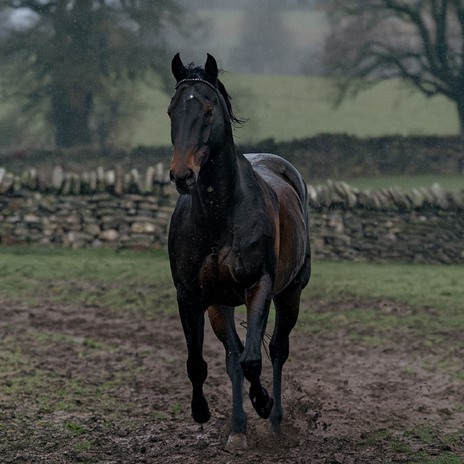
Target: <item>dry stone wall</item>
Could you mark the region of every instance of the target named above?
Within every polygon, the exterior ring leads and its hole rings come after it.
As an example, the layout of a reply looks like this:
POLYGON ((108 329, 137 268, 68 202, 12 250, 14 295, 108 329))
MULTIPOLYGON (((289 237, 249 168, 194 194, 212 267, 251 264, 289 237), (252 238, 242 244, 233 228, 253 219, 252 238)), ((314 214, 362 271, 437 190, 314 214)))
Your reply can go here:
POLYGON ((309 182, 313 179, 344 178, 381 175, 412 175, 437 174, 460 175, 464 174, 464 138, 460 136, 441 137, 435 136, 422 136, 412 137, 390 136, 371 138, 359 138, 352 136, 340 134, 322 134, 310 138, 278 143, 271 139, 252 146, 243 147, 245 152, 253 151, 275 153, 280 154, 294 164, 305 176, 309 182))
MULTIPOLYGON (((0 168, 0 245, 34 245, 84 247, 165 248, 170 218, 177 195, 168 182, 162 166, 154 166, 141 173, 134 169, 127 172, 98 169, 94 172, 78 174, 67 173, 56 167, 48 184, 41 182, 32 169, 18 176, 0 168)), ((437 184, 428 189, 419 189, 403 192, 395 188, 372 191, 361 191, 343 183, 329 183, 319 186, 308 186, 311 211, 311 237, 315 259, 423 262, 464 264, 464 191, 446 191, 437 184)))
POLYGON ((76 195, 46 194, 26 192, 23 193, 0 197, 0 244, 5 245, 48 245, 74 247, 99 247, 106 246, 135 248, 162 247, 166 246, 167 231, 172 208, 164 197, 150 195, 128 194, 118 196, 107 193, 98 193, 91 195, 76 195))
POLYGON ((384 262, 393 261, 428 263, 464 264, 464 215, 449 211, 372 211, 360 209, 356 210, 337 210, 313 213, 311 234, 315 258, 320 259, 366 261, 384 262))

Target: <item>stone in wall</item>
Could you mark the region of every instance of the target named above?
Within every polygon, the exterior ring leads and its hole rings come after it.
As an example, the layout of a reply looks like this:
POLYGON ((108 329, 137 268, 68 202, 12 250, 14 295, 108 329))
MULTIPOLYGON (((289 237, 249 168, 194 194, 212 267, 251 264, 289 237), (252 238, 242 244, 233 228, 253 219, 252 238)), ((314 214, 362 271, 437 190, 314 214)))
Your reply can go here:
POLYGON ((40 179, 36 169, 31 168, 18 175, 9 172, 4 168, 0 166, 0 194, 25 191, 38 191, 44 193, 51 192, 66 195, 73 195, 97 193, 107 193, 121 195, 125 193, 142 194, 155 194, 163 197, 165 186, 170 182, 161 162, 155 166, 149 166, 144 176, 135 168, 126 173, 119 167, 106 170, 100 166, 93 171, 80 173, 70 172, 65 172, 62 166, 57 165, 53 168, 50 179, 40 179))

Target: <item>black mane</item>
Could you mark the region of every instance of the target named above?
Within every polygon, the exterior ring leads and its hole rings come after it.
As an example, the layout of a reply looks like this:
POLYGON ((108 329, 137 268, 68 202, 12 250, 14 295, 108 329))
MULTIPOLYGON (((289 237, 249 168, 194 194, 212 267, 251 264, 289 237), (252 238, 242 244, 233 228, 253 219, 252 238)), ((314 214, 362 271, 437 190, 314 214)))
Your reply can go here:
MULTIPOLYGON (((236 117, 233 111, 232 104, 232 97, 228 93, 225 87, 221 81, 217 78, 217 82, 213 82, 206 72, 205 69, 200 66, 196 66, 192 61, 184 68, 185 72, 185 76, 184 79, 200 79, 204 80, 208 82, 214 87, 215 87, 222 96, 226 104, 230 119, 233 125, 242 126, 246 120, 236 117)), ((222 69, 220 72, 223 73, 222 69)))

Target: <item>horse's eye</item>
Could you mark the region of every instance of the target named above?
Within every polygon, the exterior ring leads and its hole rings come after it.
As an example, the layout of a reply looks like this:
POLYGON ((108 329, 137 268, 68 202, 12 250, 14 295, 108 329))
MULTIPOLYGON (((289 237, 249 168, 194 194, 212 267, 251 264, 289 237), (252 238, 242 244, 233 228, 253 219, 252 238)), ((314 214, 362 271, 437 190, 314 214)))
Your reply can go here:
POLYGON ((214 109, 210 108, 208 109, 207 109, 204 115, 204 120, 207 120, 211 118, 213 114, 213 110, 214 109))

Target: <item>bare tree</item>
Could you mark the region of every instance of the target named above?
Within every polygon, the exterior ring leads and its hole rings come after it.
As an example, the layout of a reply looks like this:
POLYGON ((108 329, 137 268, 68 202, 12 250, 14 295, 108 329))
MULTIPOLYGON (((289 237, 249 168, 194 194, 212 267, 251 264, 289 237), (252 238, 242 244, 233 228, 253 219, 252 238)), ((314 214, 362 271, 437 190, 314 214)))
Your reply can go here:
POLYGON ((2 91, 21 105, 23 112, 42 112, 54 129, 56 145, 64 147, 88 144, 107 135, 109 130, 108 124, 124 113, 124 105, 121 98, 134 83, 148 75, 153 80, 153 75, 168 79, 168 68, 167 45, 163 35, 163 27, 179 27, 180 10, 174 0, 78 0, 0 0, 1 29, 0 36, 0 67, 2 79, 2 91), (96 114, 105 115, 96 121, 96 114))
POLYGON ((355 93, 385 78, 400 78, 406 81, 429 97, 442 94, 455 103, 460 123, 461 134, 464 134, 464 1, 460 0, 330 0, 323 3, 332 21, 332 31, 326 43, 326 64, 329 71, 340 78, 341 99, 353 92, 355 93))

